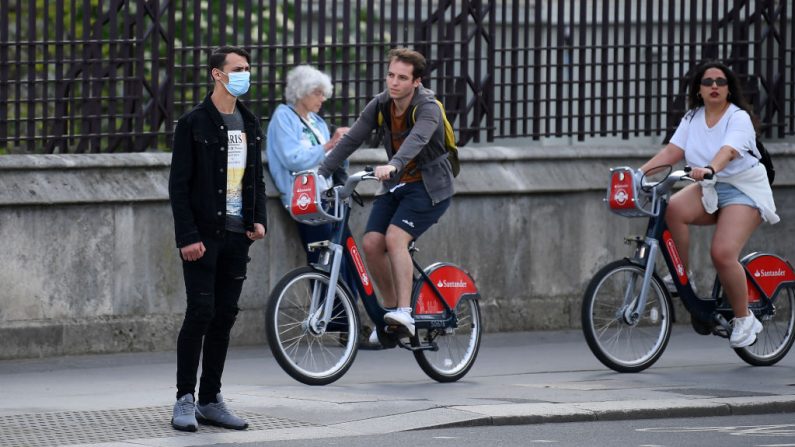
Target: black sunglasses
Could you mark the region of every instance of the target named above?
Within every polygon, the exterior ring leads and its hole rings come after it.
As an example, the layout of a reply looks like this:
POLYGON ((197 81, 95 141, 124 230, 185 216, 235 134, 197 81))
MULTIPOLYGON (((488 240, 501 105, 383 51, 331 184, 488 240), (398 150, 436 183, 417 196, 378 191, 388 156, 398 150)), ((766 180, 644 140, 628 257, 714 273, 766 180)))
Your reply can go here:
POLYGON ((713 81, 718 86, 720 87, 728 85, 728 80, 725 78, 712 78, 706 77, 708 78, 702 78, 700 85, 708 87, 713 85, 713 81))

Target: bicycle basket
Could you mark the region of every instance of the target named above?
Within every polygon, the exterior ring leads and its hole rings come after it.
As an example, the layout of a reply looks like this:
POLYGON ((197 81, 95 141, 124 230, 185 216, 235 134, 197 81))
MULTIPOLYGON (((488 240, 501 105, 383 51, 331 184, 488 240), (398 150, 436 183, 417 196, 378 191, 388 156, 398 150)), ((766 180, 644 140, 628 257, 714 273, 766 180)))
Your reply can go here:
POLYGON ((610 168, 610 179, 605 200, 610 210, 615 213, 625 217, 646 217, 650 215, 654 215, 653 210, 644 209, 652 204, 648 193, 637 188, 640 179, 636 179, 635 171, 628 167, 610 168))
POLYGON ((289 210, 292 217, 299 222, 311 225, 320 225, 326 223, 340 221, 342 217, 341 201, 337 197, 337 190, 333 189, 333 196, 329 197, 321 188, 317 172, 310 170, 295 173, 293 179, 292 197, 289 210))

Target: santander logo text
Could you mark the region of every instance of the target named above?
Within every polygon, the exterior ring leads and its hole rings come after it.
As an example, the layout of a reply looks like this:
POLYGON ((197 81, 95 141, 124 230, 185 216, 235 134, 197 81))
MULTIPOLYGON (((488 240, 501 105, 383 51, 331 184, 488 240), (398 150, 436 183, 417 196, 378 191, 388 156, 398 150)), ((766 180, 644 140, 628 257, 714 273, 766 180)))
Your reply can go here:
POLYGON ((373 293, 373 287, 368 275, 357 247, 351 236, 346 240, 346 245, 354 262, 355 267, 359 275, 361 282, 364 287, 366 293, 369 295, 373 293))
POLYGON ((437 282, 436 286, 439 288, 463 288, 468 287, 468 284, 464 281, 453 281, 441 280, 437 282))
POLYGON ((753 277, 782 277, 786 275, 786 271, 782 269, 772 270, 760 270, 755 271, 753 277))

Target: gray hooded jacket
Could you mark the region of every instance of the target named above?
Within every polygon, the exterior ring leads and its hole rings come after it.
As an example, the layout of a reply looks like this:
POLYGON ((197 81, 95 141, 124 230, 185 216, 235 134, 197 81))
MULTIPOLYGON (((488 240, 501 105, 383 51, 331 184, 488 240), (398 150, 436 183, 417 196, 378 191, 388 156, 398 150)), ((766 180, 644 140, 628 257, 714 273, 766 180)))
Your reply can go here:
MULTIPOLYGON (((403 170, 410 161, 415 159, 421 171, 424 185, 434 205, 454 195, 452 168, 447 158, 447 151, 444 145, 444 125, 440 108, 435 102, 434 92, 420 85, 416 90, 412 99, 411 106, 416 108, 414 125, 409 129, 409 133, 397 153, 392 150, 391 133, 385 122, 384 127, 383 144, 387 152, 389 164, 396 167, 397 172, 393 179, 383 182, 376 195, 380 195, 397 185, 403 170)), ((378 127, 377 116, 379 111, 391 101, 388 91, 384 91, 369 102, 349 131, 327 155, 317 172, 326 177, 343 163, 378 127)))

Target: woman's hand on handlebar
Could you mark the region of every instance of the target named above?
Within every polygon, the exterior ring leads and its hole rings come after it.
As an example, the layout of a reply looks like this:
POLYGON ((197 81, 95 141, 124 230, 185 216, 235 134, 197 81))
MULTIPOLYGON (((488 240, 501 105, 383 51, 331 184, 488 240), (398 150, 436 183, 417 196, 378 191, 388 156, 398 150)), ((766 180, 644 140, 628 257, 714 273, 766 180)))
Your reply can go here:
POLYGON ((693 167, 687 166, 684 171, 688 173, 688 176, 697 181, 710 180, 714 178, 714 170, 710 167, 693 167))
POLYGON ((374 176, 378 178, 380 182, 381 181, 389 180, 396 171, 397 170, 395 166, 387 164, 388 165, 381 165, 376 167, 374 171, 374 176))

